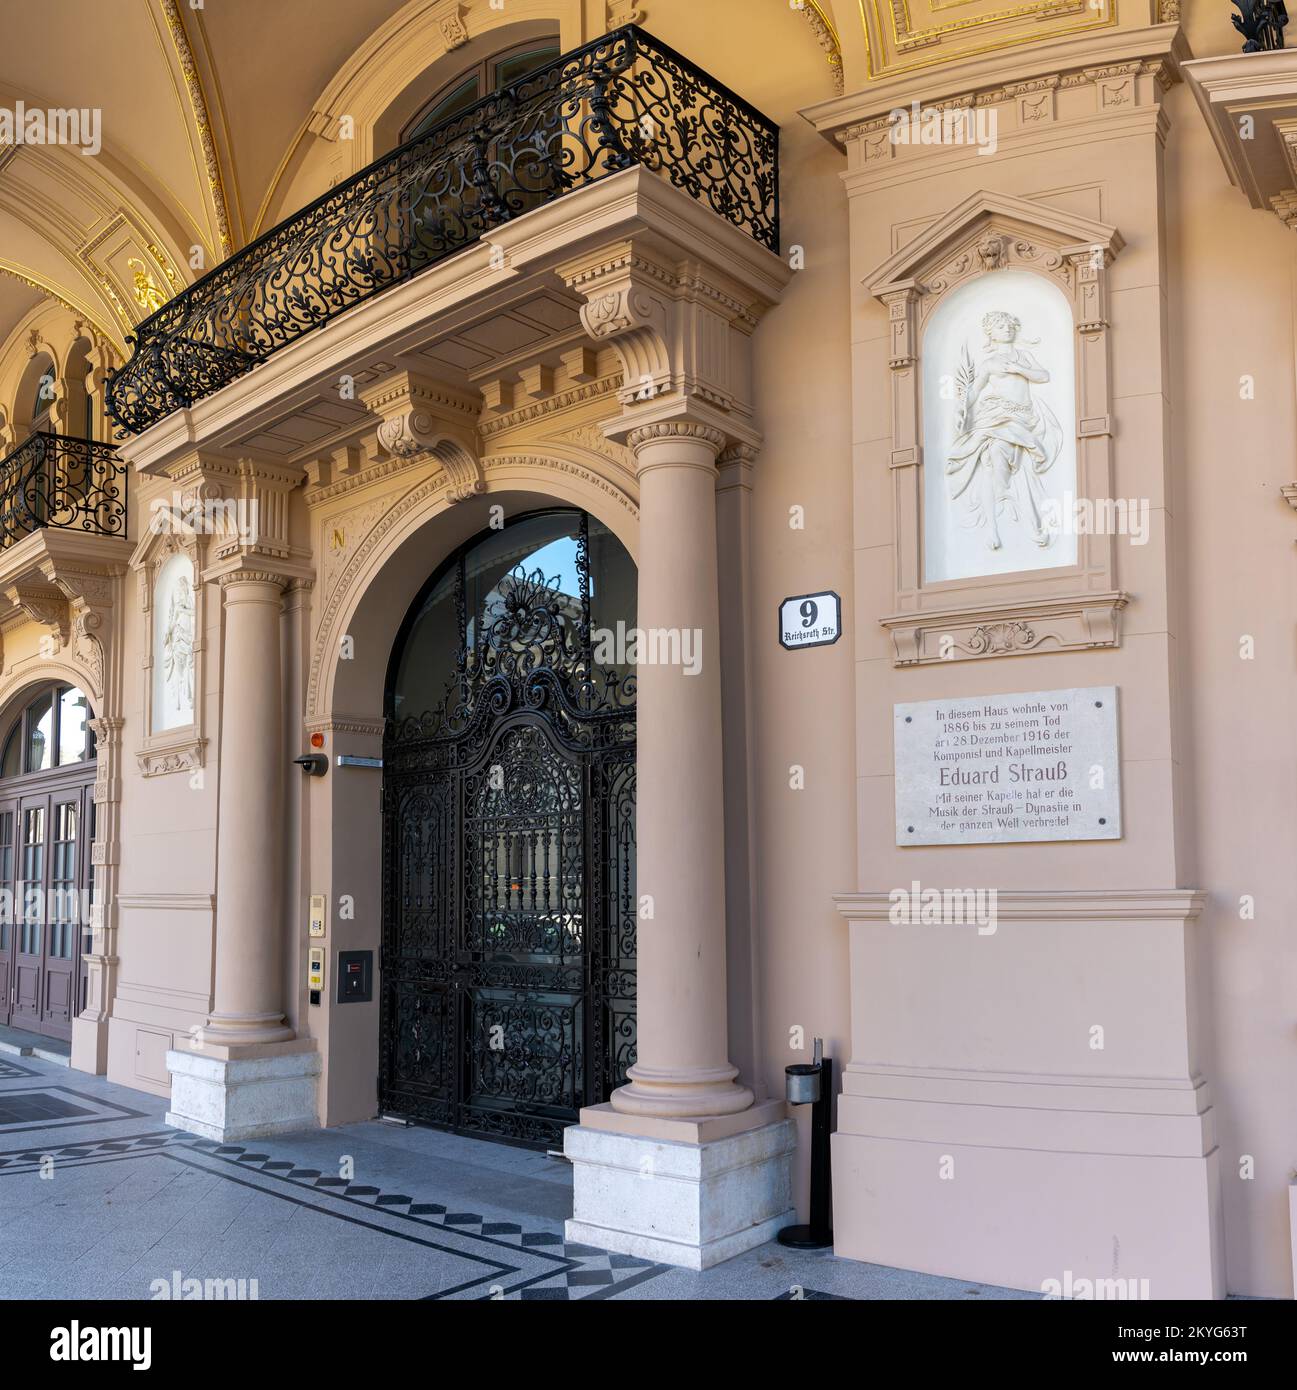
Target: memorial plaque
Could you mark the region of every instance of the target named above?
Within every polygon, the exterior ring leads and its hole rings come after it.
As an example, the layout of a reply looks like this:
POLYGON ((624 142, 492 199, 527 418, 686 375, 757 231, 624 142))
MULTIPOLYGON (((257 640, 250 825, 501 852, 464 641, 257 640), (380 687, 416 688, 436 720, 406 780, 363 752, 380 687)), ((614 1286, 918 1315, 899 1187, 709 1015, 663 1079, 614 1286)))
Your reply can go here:
POLYGON ((946 699, 894 705, 896 840, 901 845, 1116 839, 1121 836, 1116 687, 1111 686, 946 699))

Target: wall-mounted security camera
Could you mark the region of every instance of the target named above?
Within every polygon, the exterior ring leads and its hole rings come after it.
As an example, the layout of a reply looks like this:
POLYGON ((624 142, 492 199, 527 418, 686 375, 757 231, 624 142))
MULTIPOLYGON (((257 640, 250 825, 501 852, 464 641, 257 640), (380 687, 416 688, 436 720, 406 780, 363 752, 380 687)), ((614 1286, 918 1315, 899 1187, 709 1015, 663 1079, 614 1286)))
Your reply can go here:
POLYGON ((323 754, 306 754, 295 758, 293 762, 304 770, 309 776, 318 777, 324 776, 328 769, 328 757, 323 754))

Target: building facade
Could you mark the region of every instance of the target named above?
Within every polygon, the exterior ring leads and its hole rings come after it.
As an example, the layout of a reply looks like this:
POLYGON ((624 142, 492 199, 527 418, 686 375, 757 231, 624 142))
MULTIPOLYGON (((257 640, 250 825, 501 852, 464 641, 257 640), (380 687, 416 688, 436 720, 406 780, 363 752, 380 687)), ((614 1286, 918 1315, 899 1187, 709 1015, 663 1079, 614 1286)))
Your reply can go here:
POLYGON ((0 643, 1 1023, 70 1042, 72 1065, 169 1099, 171 1124, 222 1141, 393 1115, 494 1141, 564 1148, 574 1167, 573 1239, 698 1268, 751 1248, 807 1210, 809 1113, 785 1103, 785 1074, 821 1037, 836 1066, 831 1191, 837 1254, 1035 1291, 1070 1277, 1145 1280, 1156 1298, 1293 1295, 1297 975, 1292 611, 1297 55, 1241 49, 1225 3, 800 0, 384 0, 312 6, 136 0, 92 24, 81 0, 15 18, 0 74, 12 137, 0 146, 0 643))

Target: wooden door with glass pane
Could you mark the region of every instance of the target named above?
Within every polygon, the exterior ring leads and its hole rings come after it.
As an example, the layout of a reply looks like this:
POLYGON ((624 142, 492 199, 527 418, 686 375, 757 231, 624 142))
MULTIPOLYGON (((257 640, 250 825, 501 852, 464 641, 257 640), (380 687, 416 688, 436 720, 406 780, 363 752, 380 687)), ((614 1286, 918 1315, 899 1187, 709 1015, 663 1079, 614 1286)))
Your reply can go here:
POLYGON ((86 1000, 83 954, 89 948, 92 869, 94 749, 88 700, 75 686, 52 686, 43 690, 15 717, 0 754, 0 897, 6 910, 0 914, 0 1023, 63 1040, 71 1038, 72 1021, 86 1000))
POLYGON ((12 1026, 67 1040, 71 1038, 71 1022, 80 1007, 82 932, 89 924, 89 896, 84 887, 91 873, 84 819, 91 789, 84 784, 64 785, 48 793, 20 797, 14 818, 17 835, 13 890, 13 950, 12 1026))

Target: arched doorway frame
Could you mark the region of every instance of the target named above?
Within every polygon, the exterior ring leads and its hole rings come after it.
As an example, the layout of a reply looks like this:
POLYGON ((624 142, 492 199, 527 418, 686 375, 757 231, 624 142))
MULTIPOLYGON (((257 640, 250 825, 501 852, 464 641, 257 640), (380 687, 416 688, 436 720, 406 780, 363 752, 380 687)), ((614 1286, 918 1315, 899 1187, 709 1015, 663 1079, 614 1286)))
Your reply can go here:
POLYGON ((553 507, 517 515, 470 538, 432 572, 410 606, 392 647, 385 681, 383 947, 385 975, 380 1003, 380 1104, 384 1112, 478 1137, 543 1147, 555 1144, 585 1106, 604 1103, 626 1077, 635 1055, 635 671, 601 667, 595 633, 609 625, 635 627, 637 576, 625 548, 581 509, 553 507), (459 636, 421 626, 428 600, 439 593, 459 636), (563 588, 543 559, 561 536, 573 547, 563 588), (480 562, 494 575, 490 594, 472 587, 480 562), (401 710, 396 702, 403 689, 420 701, 401 710))
POLYGON ((431 573, 490 522, 492 506, 512 515, 558 507, 582 509, 610 528, 638 565, 638 490, 633 477, 606 458, 580 448, 545 445, 483 459, 483 492, 464 502, 449 501, 449 477, 440 469, 384 496, 381 486, 315 500, 311 525, 317 557, 327 555, 335 531, 342 531, 347 551, 332 575, 324 566, 312 596, 309 636, 303 634, 302 751, 308 751, 311 734, 322 734, 330 766, 325 777, 303 779, 300 809, 303 853, 296 935, 288 967, 294 1016, 307 1021, 323 1055, 318 1105, 323 1123, 332 1125, 374 1116, 377 1104, 375 1081, 378 1071, 378 960, 382 898, 378 773, 361 768, 336 766, 339 753, 381 759, 384 689, 388 655, 409 607, 431 573), (372 1002, 340 1006, 333 1002, 331 978, 319 1008, 308 1005, 305 984, 309 895, 326 898, 328 957, 334 963, 338 950, 373 950, 376 986, 372 1002), (341 656, 346 636, 361 638, 363 647, 348 660, 341 656))

